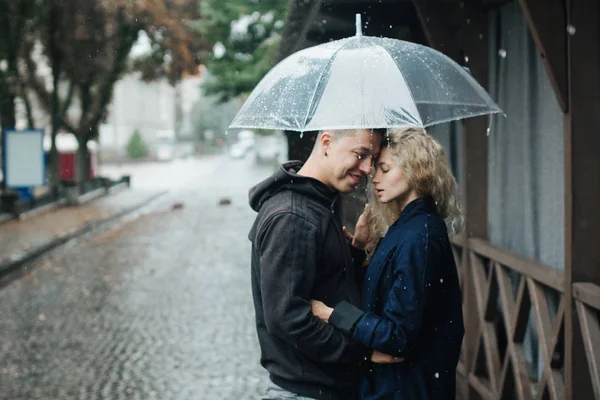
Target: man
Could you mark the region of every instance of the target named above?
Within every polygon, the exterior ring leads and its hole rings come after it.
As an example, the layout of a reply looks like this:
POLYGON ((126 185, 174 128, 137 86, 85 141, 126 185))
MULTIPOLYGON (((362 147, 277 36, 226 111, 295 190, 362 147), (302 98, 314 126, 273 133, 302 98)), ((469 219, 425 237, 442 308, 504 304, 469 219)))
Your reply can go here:
POLYGON ((360 361, 393 362, 391 357, 369 350, 354 343, 346 336, 312 314, 310 299, 316 299, 331 305, 346 301, 356 306, 360 305, 360 290, 357 280, 362 259, 359 251, 354 262, 350 247, 344 234, 339 211, 339 193, 350 193, 370 171, 381 145, 381 131, 362 130, 320 132, 311 155, 303 166, 300 162, 287 162, 272 176, 250 190, 250 206, 259 213, 249 235, 252 245, 252 285, 258 336, 261 348, 261 364, 269 372, 272 383, 263 399, 352 399, 356 392, 358 366, 360 361))

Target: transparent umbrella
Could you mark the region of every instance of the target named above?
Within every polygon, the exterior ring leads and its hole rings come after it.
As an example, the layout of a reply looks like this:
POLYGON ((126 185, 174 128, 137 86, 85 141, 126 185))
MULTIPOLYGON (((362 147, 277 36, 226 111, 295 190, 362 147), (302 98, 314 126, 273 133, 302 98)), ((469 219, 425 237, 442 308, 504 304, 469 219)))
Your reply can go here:
POLYGON ((360 29, 360 19, 357 15, 357 36, 319 45, 296 52, 276 65, 260 82, 252 92, 230 125, 229 129, 249 128, 291 130, 300 132, 330 129, 387 128, 416 127, 424 128, 437 124, 482 115, 502 112, 496 103, 465 69, 445 55, 431 48, 409 42, 386 38, 363 36, 360 29))

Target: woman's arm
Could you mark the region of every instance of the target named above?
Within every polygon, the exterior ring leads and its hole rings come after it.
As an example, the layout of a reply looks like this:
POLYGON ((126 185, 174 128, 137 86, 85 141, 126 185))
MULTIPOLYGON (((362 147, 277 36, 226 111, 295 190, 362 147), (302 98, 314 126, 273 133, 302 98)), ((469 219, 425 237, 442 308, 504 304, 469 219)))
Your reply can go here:
MULTIPOLYGON (((403 246, 392 261, 393 265, 394 282, 383 310, 383 315, 379 316, 371 312, 365 313, 348 303, 342 302, 329 312, 327 319, 334 326, 353 335, 354 340, 370 348, 395 356, 405 356, 410 350, 417 338, 421 327, 423 308, 426 299, 424 295, 426 282, 429 282, 427 263, 427 240, 425 236, 420 240, 416 240, 403 246)), ((325 315, 329 310, 322 309, 317 311, 321 315, 325 315)))
MULTIPOLYGON (((329 319, 334 309, 317 300, 311 300, 312 311, 314 315, 325 322, 329 322, 329 319)), ((371 355, 370 361, 377 364, 384 364, 401 362, 405 359, 401 357, 396 357, 374 350, 371 355)), ((363 313, 357 309, 361 314, 363 313)))

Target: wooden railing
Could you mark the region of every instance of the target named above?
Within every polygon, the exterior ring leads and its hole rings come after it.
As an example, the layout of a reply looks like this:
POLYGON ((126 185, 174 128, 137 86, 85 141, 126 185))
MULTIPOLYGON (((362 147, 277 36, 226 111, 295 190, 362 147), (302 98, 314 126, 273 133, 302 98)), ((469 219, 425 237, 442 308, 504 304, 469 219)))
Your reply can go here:
POLYGON ((600 321, 599 317, 600 311, 600 286, 590 283, 575 283, 573 286, 573 293, 574 301, 577 312, 588 363, 591 381, 596 399, 600 399, 600 321))
MULTIPOLYGON (((463 291, 467 275, 472 281, 474 304, 464 303, 465 308, 476 307, 477 329, 469 338, 475 341, 473 354, 467 359, 464 345, 458 372, 467 378, 470 389, 476 393, 478 397, 486 399, 561 399, 565 398, 564 367, 564 323, 565 319, 564 276, 562 271, 535 262, 493 246, 484 240, 472 238, 465 242, 453 240, 453 248, 459 271, 459 277, 463 291), (537 332, 539 356, 541 360, 541 375, 533 376, 527 361, 524 342, 530 318, 537 332), (556 310, 552 313, 548 297, 556 299, 556 310)), ((590 345, 600 338, 596 319, 590 334, 590 345)), ((598 354, 589 365, 599 366, 598 354)), ((594 301, 599 301, 600 297, 593 297, 594 301)), ((587 320, 592 319, 588 311, 587 320)))

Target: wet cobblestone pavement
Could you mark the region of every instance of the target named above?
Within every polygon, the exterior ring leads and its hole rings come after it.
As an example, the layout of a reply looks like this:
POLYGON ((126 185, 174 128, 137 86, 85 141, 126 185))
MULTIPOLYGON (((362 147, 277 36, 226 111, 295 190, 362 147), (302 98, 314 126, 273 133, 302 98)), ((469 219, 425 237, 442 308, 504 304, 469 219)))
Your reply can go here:
POLYGON ((258 399, 268 378, 259 363, 249 280, 249 243, 246 236, 255 214, 247 206, 246 194, 249 186, 270 173, 271 167, 253 167, 249 160, 231 162, 225 159, 214 159, 221 166, 209 175, 205 174, 192 185, 175 189, 158 200, 145 213, 106 230, 85 236, 57 249, 38 260, 27 274, 0 289, 0 399, 143 399, 258 399), (218 200, 224 197, 231 198, 231 205, 220 206, 218 200), (171 207, 176 202, 182 202, 184 207, 171 207))
POLYGON ((65 236, 84 228, 87 224, 97 221, 111 218, 128 209, 132 209, 160 195, 162 192, 158 190, 125 188, 85 204, 75 207, 66 206, 22 220, 13 220, 0 224, 0 272, 3 270, 2 266, 7 262, 18 258, 28 252, 45 245, 57 238, 65 236))

